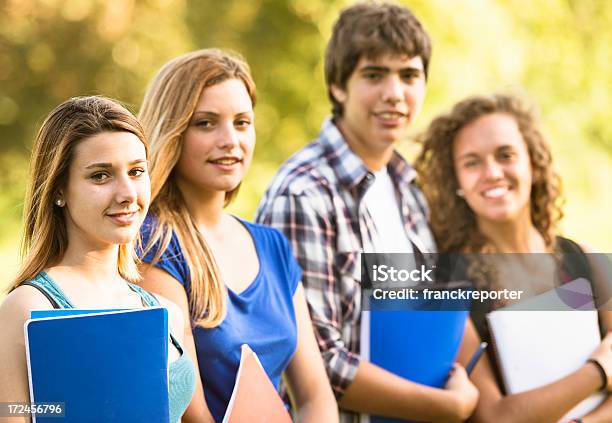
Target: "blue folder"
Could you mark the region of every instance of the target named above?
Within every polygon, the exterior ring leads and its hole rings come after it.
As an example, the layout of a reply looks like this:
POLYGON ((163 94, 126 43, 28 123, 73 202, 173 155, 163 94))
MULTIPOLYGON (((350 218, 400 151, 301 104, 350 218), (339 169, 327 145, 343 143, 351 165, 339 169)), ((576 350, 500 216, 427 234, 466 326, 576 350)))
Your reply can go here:
POLYGON ((89 310, 61 310, 35 311, 24 326, 31 400, 35 402, 64 403, 65 418, 38 416, 33 421, 37 423, 55 423, 60 420, 64 423, 83 423, 96 422, 113 423, 126 422, 169 423, 168 394, 168 328, 167 311, 159 306, 154 308, 113 311, 89 310))
MULTIPOLYGON (((449 372, 455 360, 463 337, 468 311, 386 311, 374 310, 369 312, 369 361, 389 371, 406 379, 422 384, 434 387, 441 388, 446 384, 449 372)), ((369 423, 398 422, 402 420, 370 416, 369 423)))
POLYGON ((49 317, 61 317, 75 315, 92 314, 96 314, 112 312, 119 311, 126 311, 130 309, 85 309, 65 308, 63 309, 34 310, 31 311, 30 315, 30 319, 39 319, 49 317))

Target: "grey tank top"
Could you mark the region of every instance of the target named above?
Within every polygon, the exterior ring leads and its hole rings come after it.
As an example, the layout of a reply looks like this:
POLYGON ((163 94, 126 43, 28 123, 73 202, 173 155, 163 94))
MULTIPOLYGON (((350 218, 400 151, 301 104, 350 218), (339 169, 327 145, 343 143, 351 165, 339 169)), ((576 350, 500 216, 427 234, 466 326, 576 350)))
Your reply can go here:
MULTIPOLYGON (((169 364, 169 411, 171 423, 177 423, 189 404, 195 389, 195 368, 191 360, 175 337, 170 332, 170 338, 173 344, 181 354, 179 358, 173 362, 169 364)), ((41 272, 30 280, 22 283, 22 285, 28 285, 37 289, 48 298, 54 308, 76 308, 69 299, 47 273, 41 272)), ((160 305, 156 297, 137 285, 127 283, 130 289, 140 295, 142 302, 145 307, 157 306, 160 305)))

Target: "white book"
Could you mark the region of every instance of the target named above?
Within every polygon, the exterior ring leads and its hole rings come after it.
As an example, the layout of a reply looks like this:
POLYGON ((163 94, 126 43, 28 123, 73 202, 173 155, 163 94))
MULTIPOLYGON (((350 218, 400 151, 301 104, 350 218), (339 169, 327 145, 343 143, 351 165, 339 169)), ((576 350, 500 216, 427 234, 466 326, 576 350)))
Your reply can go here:
MULTIPOLYGON (((567 304, 567 292, 583 295, 586 291, 591 292, 590 283, 582 278, 527 300, 527 304, 523 303, 499 309, 488 314, 487 318, 506 392, 512 394, 523 392, 554 382, 576 371, 583 365, 600 343, 601 339, 597 311, 592 304, 582 304, 579 310, 567 304), (538 304, 542 305, 538 311, 538 304)), ((606 399, 606 393, 598 392, 588 397, 567 413, 560 421, 565 421, 582 417, 594 409, 606 399)))

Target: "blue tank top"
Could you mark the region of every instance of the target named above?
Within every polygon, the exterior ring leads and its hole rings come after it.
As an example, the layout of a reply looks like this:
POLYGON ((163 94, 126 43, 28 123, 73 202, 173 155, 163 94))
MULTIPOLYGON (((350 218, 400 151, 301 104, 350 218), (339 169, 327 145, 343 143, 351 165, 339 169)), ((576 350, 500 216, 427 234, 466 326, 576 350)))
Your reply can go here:
MULTIPOLYGON (((181 354, 179 358, 173 362, 169 364, 169 408, 170 422, 174 423, 178 422, 189 404, 195 389, 195 370, 192 361, 184 351, 179 343, 170 332, 170 337, 173 344, 181 354)), ((59 287, 46 272, 41 272, 31 280, 25 282, 21 285, 29 285, 35 287, 48 298, 54 308, 75 308, 68 298, 59 287)), ((128 286, 134 291, 140 295, 144 306, 147 307, 160 305, 157 298, 137 285, 128 283, 128 286)))
MULTIPOLYGON (((216 422, 222 420, 230 398, 240 360, 241 345, 246 343, 256 352, 269 378, 277 389, 283 372, 291 360, 297 345, 297 331, 293 297, 301 276, 301 269, 294 258, 288 241, 278 230, 240 220, 252 237, 259 261, 259 272, 250 285, 240 294, 227 289, 227 316, 220 325, 211 329, 197 327, 193 328, 201 379, 204 387, 205 399, 216 422)), ((190 286, 190 275, 177 236, 173 234, 171 241, 155 266, 166 271, 181 283, 189 296, 190 286)), ((155 224, 155 219, 149 216, 141 228, 143 246, 147 243, 155 224)), ((144 262, 151 262, 156 252, 155 248, 142 258, 144 262)), ((241 260, 238 251, 235 262, 241 260)))

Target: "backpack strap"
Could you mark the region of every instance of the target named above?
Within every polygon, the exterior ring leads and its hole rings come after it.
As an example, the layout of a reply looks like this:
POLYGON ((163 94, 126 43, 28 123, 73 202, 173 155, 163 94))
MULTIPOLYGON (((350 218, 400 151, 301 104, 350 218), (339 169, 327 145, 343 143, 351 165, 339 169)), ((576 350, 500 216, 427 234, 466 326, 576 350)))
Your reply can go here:
POLYGON ((592 271, 586 254, 580 246, 575 242, 569 239, 562 237, 557 237, 557 249, 563 256, 562 268, 567 274, 567 275, 571 280, 582 277, 592 282, 592 271))

